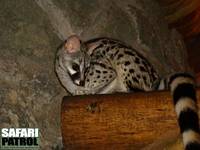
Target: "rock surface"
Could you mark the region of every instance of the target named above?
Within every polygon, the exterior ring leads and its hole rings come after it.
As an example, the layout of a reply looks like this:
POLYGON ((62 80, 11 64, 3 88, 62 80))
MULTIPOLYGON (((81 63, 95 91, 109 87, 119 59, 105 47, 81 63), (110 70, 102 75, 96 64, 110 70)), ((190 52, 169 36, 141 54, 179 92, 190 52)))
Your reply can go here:
POLYGON ((92 38, 103 36, 119 39, 134 47, 144 55, 155 65, 157 70, 161 75, 165 75, 174 71, 184 70, 188 70, 187 57, 184 45, 179 34, 174 30, 169 30, 162 17, 162 12, 154 0, 128 0, 124 1, 116 0, 89 0, 85 1, 81 0, 70 0, 66 1, 60 0, 24 0, 10 1, 2 0, 0 3, 0 128, 5 127, 39 127, 41 135, 41 149, 60 149, 61 145, 60 120, 60 109, 62 97, 66 95, 66 91, 61 87, 54 71, 54 57, 58 46, 69 36, 74 33, 80 35, 83 40, 88 40, 92 38))

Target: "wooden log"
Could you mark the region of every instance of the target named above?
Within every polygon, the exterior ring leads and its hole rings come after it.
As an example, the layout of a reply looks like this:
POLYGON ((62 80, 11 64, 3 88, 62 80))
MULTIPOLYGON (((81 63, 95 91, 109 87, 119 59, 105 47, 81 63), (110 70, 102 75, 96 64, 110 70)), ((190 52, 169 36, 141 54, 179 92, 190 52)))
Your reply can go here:
MULTIPOLYGON (((84 96, 64 97, 62 102, 61 121, 61 126, 64 149, 103 149, 135 149, 137 150, 154 141, 166 137, 175 136, 179 135, 179 129, 177 125, 177 122, 173 104, 169 91, 155 91, 157 92, 152 92, 129 94, 120 93, 108 95, 96 95, 84 96)), ((198 100, 200 95, 200 90, 198 90, 198 100)))

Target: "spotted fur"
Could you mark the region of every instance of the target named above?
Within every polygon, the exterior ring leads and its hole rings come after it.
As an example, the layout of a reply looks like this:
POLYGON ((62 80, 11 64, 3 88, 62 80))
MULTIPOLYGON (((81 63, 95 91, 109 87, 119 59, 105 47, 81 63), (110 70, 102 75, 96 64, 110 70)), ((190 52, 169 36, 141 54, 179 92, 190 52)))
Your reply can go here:
POLYGON ((103 93, 119 92, 142 91, 148 91, 152 90, 154 82, 160 78, 157 73, 151 64, 140 54, 135 50, 129 46, 128 46, 120 41, 115 40, 108 38, 102 38, 87 42, 86 44, 96 43, 96 47, 92 50, 90 67, 85 74, 85 87, 93 88, 100 84, 104 84, 104 85, 115 82, 115 86, 110 91, 100 92, 103 93), (97 70, 102 70, 98 73, 97 70))
MULTIPOLYGON (((159 76, 149 61, 140 54, 137 51, 120 41, 107 38, 99 38, 83 43, 84 48, 87 47, 86 53, 90 56, 88 67, 84 69, 83 68, 84 72, 82 72, 76 68, 75 70, 84 76, 83 86, 78 86, 73 84, 70 74, 66 68, 72 68, 68 66, 61 67, 63 62, 67 63, 65 58, 69 55, 64 56, 63 57, 64 53, 58 53, 58 59, 59 58, 56 62, 56 71, 62 83, 68 91, 69 90, 73 95, 88 94, 103 94, 117 92, 145 91, 149 91, 163 89, 170 89, 172 94, 174 104, 176 113, 178 118, 178 121, 183 139, 185 150, 200 150, 200 137, 199 122, 196 92, 195 91, 195 84, 194 79, 190 74, 184 73, 175 74, 164 79, 160 80, 159 76)), ((85 54, 85 48, 84 51, 85 54)))

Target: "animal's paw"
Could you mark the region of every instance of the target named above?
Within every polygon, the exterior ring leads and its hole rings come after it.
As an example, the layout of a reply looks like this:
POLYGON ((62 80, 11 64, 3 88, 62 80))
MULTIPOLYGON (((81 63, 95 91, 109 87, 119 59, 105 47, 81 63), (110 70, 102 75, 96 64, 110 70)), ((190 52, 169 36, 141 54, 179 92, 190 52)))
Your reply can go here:
POLYGON ((75 90, 74 95, 88 95, 90 93, 89 90, 75 90))

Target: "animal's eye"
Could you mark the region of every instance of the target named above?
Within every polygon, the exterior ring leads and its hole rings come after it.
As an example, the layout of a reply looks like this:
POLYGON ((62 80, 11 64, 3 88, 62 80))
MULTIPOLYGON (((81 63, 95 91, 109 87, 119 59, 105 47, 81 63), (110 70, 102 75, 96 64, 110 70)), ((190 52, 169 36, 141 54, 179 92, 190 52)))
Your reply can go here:
POLYGON ((79 65, 75 63, 72 64, 72 69, 76 71, 79 71, 79 65))

